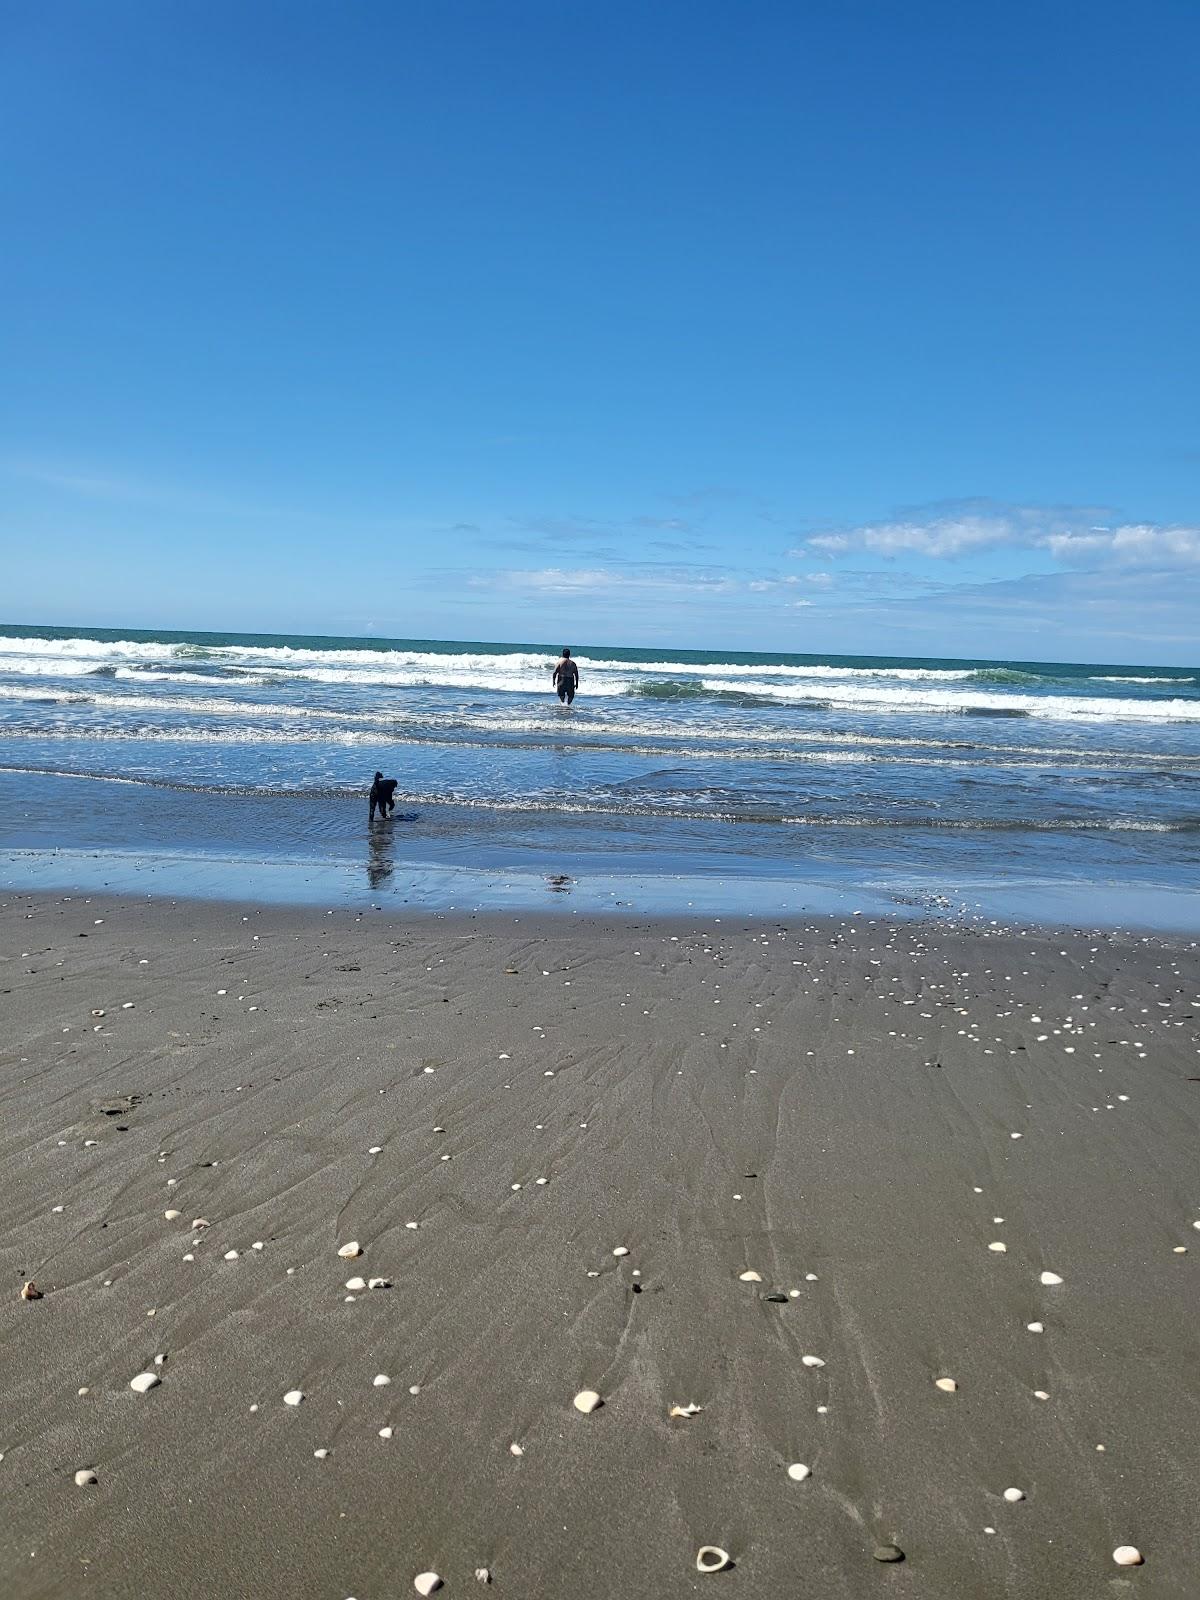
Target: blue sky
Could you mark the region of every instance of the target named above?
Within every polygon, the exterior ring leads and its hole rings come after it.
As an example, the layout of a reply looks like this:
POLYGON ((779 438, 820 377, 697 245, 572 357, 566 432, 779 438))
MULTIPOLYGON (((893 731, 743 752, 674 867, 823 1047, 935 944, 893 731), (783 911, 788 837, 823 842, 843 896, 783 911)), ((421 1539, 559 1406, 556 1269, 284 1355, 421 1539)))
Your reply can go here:
POLYGON ((1193 4, 729 3, 329 3, 208 0, 202 5, 1 1, 0 532, 6 578, 1 621, 125 625, 1186 663, 1200 661, 1200 432, 1196 303, 1199 9, 1193 4))

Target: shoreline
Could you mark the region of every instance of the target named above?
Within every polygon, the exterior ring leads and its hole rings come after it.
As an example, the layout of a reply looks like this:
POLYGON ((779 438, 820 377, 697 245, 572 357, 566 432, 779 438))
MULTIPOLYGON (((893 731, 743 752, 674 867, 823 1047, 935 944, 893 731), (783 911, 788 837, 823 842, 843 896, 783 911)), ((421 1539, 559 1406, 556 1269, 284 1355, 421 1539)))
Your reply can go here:
POLYGON ((0 907, 4 1117, 0 1133, 0 1332, 9 1358, 0 1377, 0 1555, 14 1600, 86 1591, 110 1600, 194 1590, 383 1599, 432 1569, 458 1594, 487 1566, 496 1594, 691 1595, 710 1582, 753 1595, 818 1587, 836 1600, 889 1590, 920 1600, 1003 1593, 1015 1600, 1088 1600, 1110 1583, 1158 1600, 1186 1600, 1200 1557, 1191 1486, 1200 1460, 1195 1318, 1200 969, 1194 941, 862 918, 402 913, 40 895, 0 907), (728 1550, 733 1570, 704 1579, 694 1567, 701 1543, 728 1550), (1139 1547, 1146 1565, 1122 1580, 1111 1551, 1139 1547), (604 1400, 590 1417, 571 1405, 585 1387, 604 1400), (906 1560, 880 1566, 872 1551, 892 1543, 906 1560), (142 1370, 162 1378, 149 1394, 128 1388, 142 1370), (32 1277, 45 1298, 22 1303, 17 1290, 32 1277), (389 1289, 345 1287, 378 1274, 389 1289))
POLYGON ((614 871, 595 856, 562 855, 549 858, 539 869, 526 862, 512 867, 404 859, 365 835, 362 862, 227 856, 197 852, 174 855, 150 849, 0 849, 0 896, 45 895, 135 896, 210 904, 381 910, 393 915, 430 912, 615 915, 623 912, 659 918, 716 915, 765 917, 854 916, 932 921, 955 927, 1000 922, 1051 929, 1060 927, 1186 935, 1200 931, 1200 890, 1157 883, 974 877, 947 879, 896 874, 892 879, 827 870, 824 876, 758 876, 750 872, 673 871, 665 860, 660 871, 614 871))

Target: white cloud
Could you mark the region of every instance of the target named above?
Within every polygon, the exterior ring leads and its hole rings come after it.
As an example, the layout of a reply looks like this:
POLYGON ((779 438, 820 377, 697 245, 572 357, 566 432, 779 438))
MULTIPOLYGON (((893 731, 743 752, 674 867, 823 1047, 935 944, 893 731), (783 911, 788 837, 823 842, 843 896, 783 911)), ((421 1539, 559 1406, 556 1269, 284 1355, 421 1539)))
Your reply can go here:
POLYGON ((1127 524, 1115 528, 1095 529, 1085 533, 1068 533, 1049 535, 1044 546, 1061 562, 1073 564, 1094 564, 1098 559, 1124 566, 1180 567, 1200 564, 1200 528, 1184 526, 1161 526, 1150 524, 1127 524))
POLYGON ((998 549, 1042 550, 1066 565, 1115 565, 1172 569, 1200 563, 1200 526, 1126 522, 1113 526, 1097 526, 1095 508, 1047 507, 1011 507, 974 501, 934 507, 901 518, 812 535, 792 554, 799 557, 817 553, 836 557, 862 550, 890 558, 906 555, 945 560, 998 549))

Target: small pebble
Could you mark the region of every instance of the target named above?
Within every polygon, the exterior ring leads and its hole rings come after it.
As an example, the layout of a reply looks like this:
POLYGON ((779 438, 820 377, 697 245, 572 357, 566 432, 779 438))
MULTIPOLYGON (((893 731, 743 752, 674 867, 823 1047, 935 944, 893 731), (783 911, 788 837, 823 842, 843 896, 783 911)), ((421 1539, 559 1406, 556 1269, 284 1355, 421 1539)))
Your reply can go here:
POLYGON ((953 1393, 957 1391, 958 1386, 956 1380, 948 1377, 942 1377, 935 1380, 935 1386, 940 1390, 947 1393, 953 1393))
POLYGON ((1129 1545, 1123 1545, 1116 1548, 1113 1552, 1113 1559, 1116 1564, 1123 1566, 1133 1566, 1143 1564, 1143 1558, 1140 1552, 1136 1547, 1129 1545))
POLYGON ((391 1382, 390 1376, 380 1373, 375 1376, 373 1380, 373 1386, 378 1387, 388 1386, 391 1382))
POLYGON ((378 1436, 387 1441, 393 1437, 393 1429, 389 1426, 383 1426, 378 1431, 378 1436))
POLYGON ((882 1544, 876 1546, 873 1551, 873 1557, 877 1562, 892 1563, 904 1561, 904 1553, 896 1544, 882 1544))
POLYGON ((803 1481, 811 1474, 811 1469, 808 1465, 797 1462, 789 1465, 786 1470, 789 1478, 795 1481, 803 1481))
POLYGON ((602 1402, 600 1395, 595 1390, 585 1389, 576 1394, 573 1401, 574 1408, 585 1414, 589 1414, 601 1406, 602 1402))
POLYGON ((442 1587, 442 1580, 437 1573, 431 1571, 418 1574, 414 1581, 414 1587, 421 1596, 428 1596, 442 1587))
POLYGON ((146 1371, 135 1376, 130 1382, 130 1388, 136 1392, 143 1394, 160 1384, 161 1380, 157 1373, 146 1371))
POLYGON ((346 1281, 344 1285, 347 1290, 354 1291, 358 1291, 363 1290, 367 1287, 366 1282, 361 1276, 356 1276, 346 1281))
POLYGON ((1014 1487, 1009 1487, 1004 1490, 1003 1497, 1008 1503, 1016 1503, 1025 1499, 1025 1494, 1021 1489, 1014 1487))
POLYGON ((290 1406, 298 1406, 304 1401, 305 1397, 304 1392, 297 1389, 294 1389, 284 1394, 284 1403, 290 1406))

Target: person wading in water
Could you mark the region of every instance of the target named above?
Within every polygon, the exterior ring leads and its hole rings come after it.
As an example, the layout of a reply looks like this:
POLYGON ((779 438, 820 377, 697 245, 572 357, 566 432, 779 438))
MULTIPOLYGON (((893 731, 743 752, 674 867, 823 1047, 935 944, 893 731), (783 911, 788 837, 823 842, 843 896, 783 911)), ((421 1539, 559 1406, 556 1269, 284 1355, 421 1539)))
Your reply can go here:
POLYGON ((561 702, 568 706, 572 703, 578 685, 579 675, 577 665, 571 657, 570 648, 564 647, 562 654, 553 671, 552 680, 561 702))

